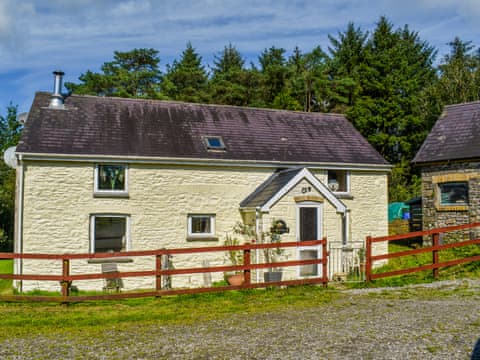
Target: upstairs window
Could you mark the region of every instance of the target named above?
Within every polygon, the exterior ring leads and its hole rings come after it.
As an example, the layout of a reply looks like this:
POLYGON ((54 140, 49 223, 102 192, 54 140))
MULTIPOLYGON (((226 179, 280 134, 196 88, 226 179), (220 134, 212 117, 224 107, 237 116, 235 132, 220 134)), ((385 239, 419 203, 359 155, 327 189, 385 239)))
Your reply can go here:
POLYGON ((126 165, 118 164, 98 164, 95 169, 95 187, 94 191, 98 194, 126 194, 128 191, 128 169, 126 165))
POLYGON ((205 136, 204 139, 205 144, 207 148, 207 150, 225 150, 226 148, 222 138, 219 136, 205 136))
POLYGON ((463 206, 468 205, 468 182, 448 182, 446 183, 439 183, 438 185, 440 193, 440 205, 444 205, 463 206))
POLYGON ((333 192, 341 192, 345 193, 349 192, 349 175, 348 171, 344 170, 328 170, 328 185, 329 189, 333 192))

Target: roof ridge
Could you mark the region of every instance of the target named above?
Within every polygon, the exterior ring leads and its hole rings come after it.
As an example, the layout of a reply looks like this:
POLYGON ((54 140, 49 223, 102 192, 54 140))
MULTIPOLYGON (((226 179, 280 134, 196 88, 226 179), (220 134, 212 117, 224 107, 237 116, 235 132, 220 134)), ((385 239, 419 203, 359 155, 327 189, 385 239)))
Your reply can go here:
POLYGON ((454 104, 445 105, 444 108, 456 107, 460 107, 466 105, 480 104, 480 100, 476 100, 474 101, 466 102, 454 104))
MULTIPOLYGON (((307 115, 315 117, 319 115, 323 116, 342 117, 346 118, 346 114, 331 112, 328 113, 324 112, 311 112, 295 110, 277 109, 265 107, 245 106, 222 104, 213 104, 189 102, 174 100, 153 99, 139 98, 132 98, 109 96, 103 96, 84 94, 70 94, 66 96, 66 98, 70 97, 85 98, 93 98, 104 99, 114 101, 136 102, 155 103, 162 103, 176 105, 174 104, 192 106, 222 108, 248 109, 264 111, 285 113, 289 114, 294 113, 307 115)), ((39 91, 36 93, 51 94, 51 92, 45 91, 39 91)))

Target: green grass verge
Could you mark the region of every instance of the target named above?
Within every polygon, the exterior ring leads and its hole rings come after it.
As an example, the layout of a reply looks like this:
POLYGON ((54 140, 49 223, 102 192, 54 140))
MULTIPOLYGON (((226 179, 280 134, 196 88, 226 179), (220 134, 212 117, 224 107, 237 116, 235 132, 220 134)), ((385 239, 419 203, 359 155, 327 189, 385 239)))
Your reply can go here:
MULTIPOLYGON (((13 260, 11 259, 2 259, 4 260, 0 260, 0 274, 13 274, 13 260)), ((0 279, 0 295, 8 295, 12 293, 12 280, 0 279)))
MULTIPOLYGON (((432 264, 432 253, 423 253, 414 255, 404 256, 398 258, 390 259, 387 265, 374 269, 374 273, 380 273, 403 269, 407 269, 429 264, 432 264)), ((430 282, 434 281, 432 270, 428 270, 404 275, 385 278, 375 280, 372 284, 374 286, 401 286, 409 284, 430 282)), ((439 271, 439 280, 448 280, 466 278, 480 278, 480 261, 468 263, 442 268, 439 271)), ((439 261, 442 262, 478 255, 480 255, 480 247, 476 245, 439 251, 439 261)), ((393 243, 389 243, 389 253, 401 252, 413 249, 409 247, 393 243)))
POLYGON ((220 319, 234 313, 252 314, 273 311, 282 311, 290 307, 296 308, 318 306, 324 303, 329 303, 339 296, 338 292, 325 290, 321 287, 314 286, 279 289, 232 291, 217 293, 171 296, 159 298, 150 298, 113 301, 100 301, 79 303, 63 306, 59 304, 31 303, 0 303, 0 318, 2 318, 2 330, 0 334, 0 339, 22 336, 35 336, 35 334, 44 334, 73 336, 86 332, 90 334, 99 333, 113 327, 117 328, 137 326, 145 326, 151 324, 186 324, 213 319, 220 319))

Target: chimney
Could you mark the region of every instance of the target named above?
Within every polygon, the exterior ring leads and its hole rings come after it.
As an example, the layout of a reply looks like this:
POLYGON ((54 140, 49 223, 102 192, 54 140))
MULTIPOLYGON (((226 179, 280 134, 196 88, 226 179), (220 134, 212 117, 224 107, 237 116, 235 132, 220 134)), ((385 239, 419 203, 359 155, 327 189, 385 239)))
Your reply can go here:
POLYGON ((50 101, 49 108, 59 109, 63 109, 64 107, 64 99, 62 94, 61 93, 62 83, 64 72, 57 70, 53 72, 53 73, 55 77, 54 86, 54 91, 51 97, 50 101))

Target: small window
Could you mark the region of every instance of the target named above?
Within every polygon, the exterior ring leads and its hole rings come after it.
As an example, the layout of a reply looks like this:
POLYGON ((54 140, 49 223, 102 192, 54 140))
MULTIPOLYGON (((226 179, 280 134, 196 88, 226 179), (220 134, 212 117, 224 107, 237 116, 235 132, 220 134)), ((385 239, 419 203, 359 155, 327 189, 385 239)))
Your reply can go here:
POLYGON ((225 145, 222 138, 218 136, 207 136, 205 137, 204 138, 205 144, 208 150, 223 150, 225 149, 225 145))
POLYGON ((347 171, 343 170, 328 170, 328 186, 331 191, 336 192, 349 192, 349 175, 347 171))
POLYGON ((189 215, 188 220, 188 236, 210 237, 215 235, 215 215, 189 215))
POLYGON ((91 252, 97 253, 100 252, 117 252, 129 250, 129 217, 125 215, 93 215, 91 218, 91 252))
POLYGON ((457 206, 468 205, 468 182, 450 182, 448 183, 442 183, 438 184, 440 192, 440 205, 450 205, 457 206))
POLYGON ((128 169, 126 165, 116 164, 101 164, 96 166, 95 171, 95 189, 94 189, 96 193, 126 193, 128 181, 127 177, 128 173, 128 169))

